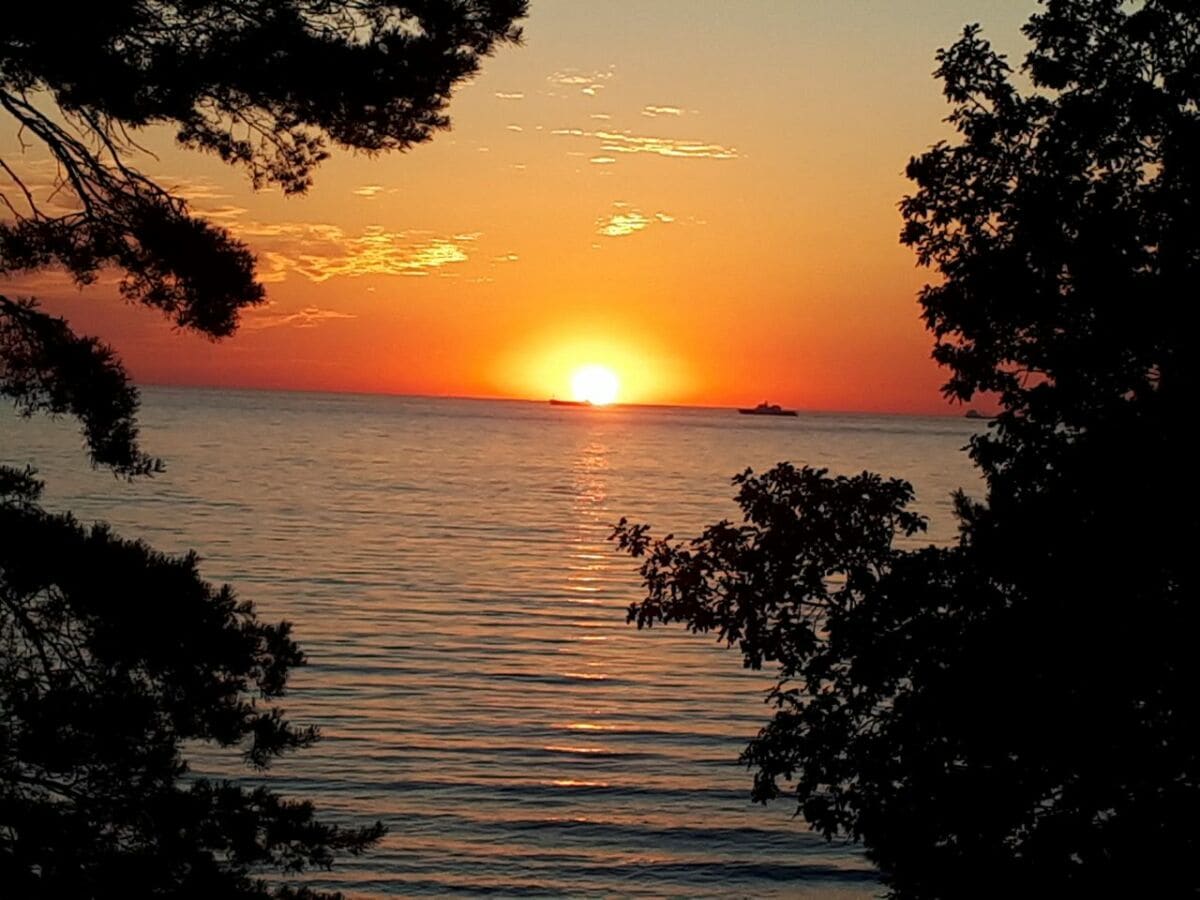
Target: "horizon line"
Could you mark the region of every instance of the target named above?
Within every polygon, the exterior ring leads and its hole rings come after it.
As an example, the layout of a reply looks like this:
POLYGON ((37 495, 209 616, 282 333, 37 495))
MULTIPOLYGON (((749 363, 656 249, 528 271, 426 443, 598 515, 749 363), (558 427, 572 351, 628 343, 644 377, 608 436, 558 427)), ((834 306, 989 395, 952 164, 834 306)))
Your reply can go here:
MULTIPOLYGON (((487 395, 451 394, 429 394, 394 391, 291 387, 274 387, 243 385, 185 384, 149 380, 135 383, 135 387, 148 387, 191 390, 220 391, 245 391, 266 393, 314 394, 358 396, 363 397, 388 397, 433 400, 463 400, 481 402, 504 402, 536 404, 547 404, 551 398, 534 398, 487 395)), ((958 402, 962 409, 958 411, 950 408, 944 413, 906 412, 893 410, 822 409, 795 407, 796 411, 804 415, 834 415, 899 416, 917 418, 962 418, 967 407, 962 401, 949 401, 947 405, 958 402)), ((730 405, 713 405, 682 403, 642 403, 620 401, 591 408, 660 409, 735 410, 741 407, 730 405)))

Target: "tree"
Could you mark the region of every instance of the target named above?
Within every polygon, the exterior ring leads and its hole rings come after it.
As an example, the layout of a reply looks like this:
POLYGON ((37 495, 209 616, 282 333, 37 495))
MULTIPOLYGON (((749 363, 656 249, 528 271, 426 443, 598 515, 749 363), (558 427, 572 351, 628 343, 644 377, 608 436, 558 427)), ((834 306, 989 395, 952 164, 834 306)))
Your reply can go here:
POLYGON ((984 501, 955 497, 961 535, 953 546, 898 549, 892 539, 921 531, 908 484, 867 474, 851 478, 787 466, 735 478, 744 522, 715 524, 691 542, 653 538, 646 526, 621 522, 614 535, 620 547, 643 559, 646 598, 629 609, 639 627, 678 621, 739 648, 747 666, 778 665, 773 717, 743 752, 760 802, 792 789, 804 818, 821 833, 862 841, 895 897, 1195 892, 1200 882, 1192 866, 1200 841, 1192 811, 1200 797, 1200 719, 1193 695, 1200 673, 1192 640, 1199 623, 1185 518, 1197 508, 1185 433, 1196 376, 1184 316, 1200 275, 1200 9, 1189 0, 1048 0, 1023 29, 1032 44, 1021 71, 1033 87, 1019 92, 1009 67, 972 26, 937 59, 958 141, 937 144, 907 167, 918 189, 902 202, 903 240, 943 277, 920 294, 925 321, 937 339, 933 356, 950 370, 946 395, 965 402, 981 391, 996 392, 1002 412, 969 451, 987 481, 984 501))
MULTIPOLYGON (((255 770, 317 739, 317 730, 289 724, 278 705, 291 669, 305 661, 285 624, 260 622, 251 604, 200 579, 195 556, 170 557, 38 506, 42 486, 32 471, 0 466, 0 879, 15 896, 328 897, 266 878, 328 865, 340 854, 361 852, 380 838, 382 825, 342 828, 319 822, 311 806, 257 787, 190 776, 182 747, 196 739, 238 750, 255 770)), ((406 4, 374 0, 123 1, 70 7, 71 27, 64 29, 60 4, 22 4, 7 10, 0 40, 0 108, 15 121, 21 141, 41 143, 58 170, 50 196, 39 193, 10 161, 1 159, 0 276, 61 266, 84 286, 103 270, 118 269, 125 298, 158 309, 176 325, 217 339, 234 332, 240 310, 263 301, 250 251, 228 232, 192 215, 185 203, 131 165, 137 129, 173 125, 179 143, 247 168, 253 183, 303 193, 330 143, 369 153, 405 149, 449 125, 444 112, 452 91, 499 44, 519 41, 526 0, 439 0, 406 4)), ((128 479, 152 475, 163 466, 138 443, 138 396, 113 350, 42 311, 34 300, 0 297, 0 392, 24 412, 78 417, 92 462, 128 479)))
POLYGON ((35 504, 42 485, 10 469, 0 473, 0 532, 4 537, 3 567, 0 571, 0 648, 0 874, 12 896, 133 897, 171 895, 227 897, 320 896, 306 891, 272 893, 257 873, 270 866, 285 871, 330 865, 337 853, 359 853, 382 835, 382 825, 346 829, 320 823, 309 803, 284 800, 267 790, 201 778, 186 779, 181 741, 203 740, 241 749, 247 762, 260 770, 281 753, 311 745, 317 731, 287 724, 275 702, 283 694, 289 670, 304 661, 285 624, 260 623, 250 603, 237 601, 229 587, 215 589, 198 577, 195 554, 173 559, 117 537, 101 524, 86 530, 67 515, 51 515, 35 504))

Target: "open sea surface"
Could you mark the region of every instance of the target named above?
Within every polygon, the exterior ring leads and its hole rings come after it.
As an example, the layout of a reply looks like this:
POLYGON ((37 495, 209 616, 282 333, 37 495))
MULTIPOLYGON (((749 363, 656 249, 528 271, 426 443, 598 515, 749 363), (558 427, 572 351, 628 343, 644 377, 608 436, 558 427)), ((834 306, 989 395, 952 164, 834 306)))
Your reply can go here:
POLYGON ((317 883, 359 898, 410 896, 687 897, 870 897, 880 892, 876 876, 858 849, 810 835, 786 799, 766 808, 749 803, 750 776, 736 757, 770 713, 762 699, 772 674, 743 671, 739 654, 677 628, 640 632, 625 623, 625 607, 640 596, 637 564, 606 542, 613 523, 623 515, 681 537, 737 512, 729 477, 749 466, 762 471, 782 459, 851 474, 867 469, 910 479, 931 527, 922 541, 947 542, 956 535, 949 494, 960 486, 977 495, 983 489, 962 448, 982 424, 959 418, 810 414, 793 418, 743 417, 730 410, 663 408, 573 409, 523 402, 152 388, 143 391, 143 447, 167 461, 167 473, 131 485, 88 467, 75 423, 0 417, 0 462, 36 465, 47 482, 46 506, 111 522, 124 537, 142 537, 161 551, 199 550, 207 579, 230 582, 269 619, 289 618, 311 664, 295 673, 286 705, 294 721, 319 723, 325 738, 315 747, 275 764, 273 786, 313 800, 333 818, 383 819, 391 831, 377 850, 320 875, 317 883))

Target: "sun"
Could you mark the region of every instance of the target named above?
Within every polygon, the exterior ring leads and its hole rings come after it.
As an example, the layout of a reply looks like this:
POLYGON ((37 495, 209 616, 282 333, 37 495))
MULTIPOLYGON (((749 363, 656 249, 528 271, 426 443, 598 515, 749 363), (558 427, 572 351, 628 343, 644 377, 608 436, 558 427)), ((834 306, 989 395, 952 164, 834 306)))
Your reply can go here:
POLYGON ((604 366, 592 364, 584 366, 576 370, 571 377, 571 387, 575 401, 590 403, 594 405, 606 405, 615 401, 619 390, 619 379, 612 370, 604 366))

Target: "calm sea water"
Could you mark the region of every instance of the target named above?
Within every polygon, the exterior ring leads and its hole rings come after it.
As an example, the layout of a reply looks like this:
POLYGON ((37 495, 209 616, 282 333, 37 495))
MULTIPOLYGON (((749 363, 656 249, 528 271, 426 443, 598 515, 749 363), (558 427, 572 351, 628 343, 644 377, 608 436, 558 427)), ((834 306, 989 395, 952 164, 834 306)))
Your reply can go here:
POLYGON ((319 882, 358 897, 484 894, 502 896, 873 896, 879 889, 870 866, 856 849, 811 835, 786 801, 765 808, 748 802, 749 774, 735 759, 770 713, 762 703, 770 674, 745 672, 736 653, 674 628, 639 632, 623 623, 626 605, 640 596, 635 564, 606 543, 612 525, 622 514, 682 536, 737 512, 728 478, 748 465, 762 470, 783 459, 849 474, 868 469, 909 478, 932 525, 926 540, 951 540, 950 492, 981 487, 961 448, 979 426, 964 419, 805 414, 795 419, 741 417, 726 409, 558 409, 535 403, 153 389, 144 391, 144 444, 168 463, 166 475, 131 485, 87 468, 74 424, 0 418, 0 460, 36 464, 48 481, 47 506, 72 509, 83 520, 104 519, 163 550, 199 549, 206 578, 231 582, 268 617, 291 619, 311 664, 296 674, 287 704, 292 718, 322 727, 322 743, 276 765, 275 786, 313 799, 333 816, 385 820, 391 831, 376 852, 340 865, 319 882))

